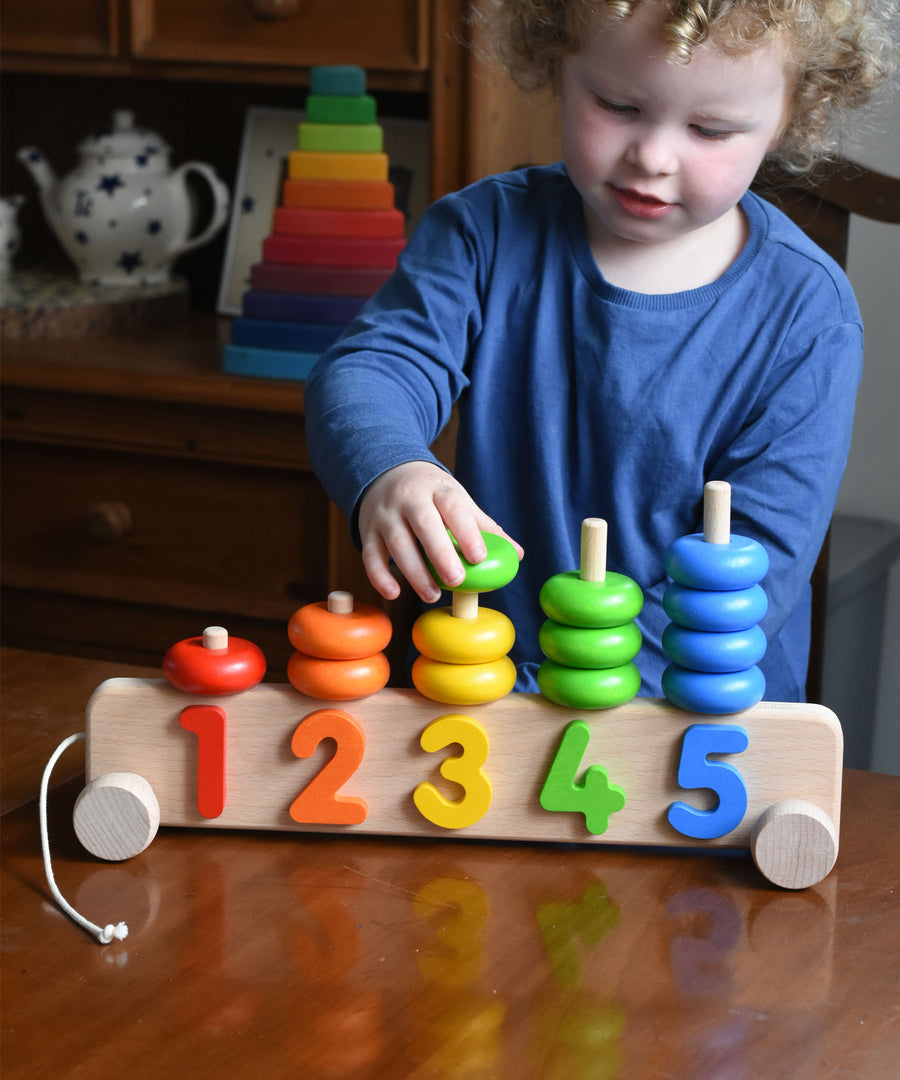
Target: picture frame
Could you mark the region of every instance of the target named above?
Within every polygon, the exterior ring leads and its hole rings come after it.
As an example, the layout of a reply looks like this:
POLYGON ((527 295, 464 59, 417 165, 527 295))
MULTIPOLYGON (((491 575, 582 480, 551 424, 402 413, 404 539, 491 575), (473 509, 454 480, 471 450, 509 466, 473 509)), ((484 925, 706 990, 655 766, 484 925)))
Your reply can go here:
MULTIPOLYGON (((271 231, 274 212, 279 203, 283 179, 286 175, 288 154, 298 146, 298 126, 305 118, 305 110, 250 106, 246 111, 227 239, 217 300, 217 313, 228 316, 240 316, 243 293, 249 288, 250 268, 261 259, 263 241, 271 231)), ((396 205, 407 213, 407 233, 414 228, 427 206, 430 185, 429 166, 429 134, 427 121, 379 116, 378 121, 384 132, 384 148, 389 158, 391 179, 395 182, 396 205)))

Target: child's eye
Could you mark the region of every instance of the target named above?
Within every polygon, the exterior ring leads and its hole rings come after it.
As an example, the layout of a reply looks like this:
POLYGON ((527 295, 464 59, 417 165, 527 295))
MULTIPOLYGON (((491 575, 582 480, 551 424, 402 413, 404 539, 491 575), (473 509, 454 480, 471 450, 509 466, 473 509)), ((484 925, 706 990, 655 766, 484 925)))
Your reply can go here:
POLYGON ((615 103, 597 96, 596 101, 600 108, 615 115, 624 115, 637 111, 633 106, 615 103))
POLYGON ((698 125, 692 125, 693 131, 703 139, 723 141, 731 137, 735 133, 729 130, 721 130, 711 129, 698 125))

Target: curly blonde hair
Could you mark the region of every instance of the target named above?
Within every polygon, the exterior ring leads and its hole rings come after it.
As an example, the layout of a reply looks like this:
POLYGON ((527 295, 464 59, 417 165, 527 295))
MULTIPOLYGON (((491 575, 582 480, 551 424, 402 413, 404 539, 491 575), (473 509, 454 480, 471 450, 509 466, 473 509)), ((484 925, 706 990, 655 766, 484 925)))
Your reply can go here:
POLYGON ((669 10, 664 29, 669 56, 675 62, 689 63, 693 49, 707 41, 726 52, 741 54, 764 44, 777 32, 783 39, 793 78, 793 97, 785 135, 763 164, 770 171, 799 174, 836 157, 847 112, 866 103, 892 72, 893 45, 889 27, 896 10, 896 0, 877 0, 878 11, 866 0, 481 0, 475 18, 486 29, 490 50, 522 88, 533 89, 554 84, 563 56, 582 47, 592 19, 603 12, 611 19, 627 20, 642 2, 660 2, 669 10))

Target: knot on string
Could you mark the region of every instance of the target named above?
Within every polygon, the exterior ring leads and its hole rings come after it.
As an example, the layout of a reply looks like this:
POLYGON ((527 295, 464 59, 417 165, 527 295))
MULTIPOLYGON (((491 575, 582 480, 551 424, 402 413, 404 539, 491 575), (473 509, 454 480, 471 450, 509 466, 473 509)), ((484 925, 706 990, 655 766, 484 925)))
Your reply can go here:
POLYGON ((115 925, 108 923, 98 936, 98 940, 103 944, 109 944, 114 938, 117 940, 124 940, 128 935, 128 927, 123 921, 115 925))

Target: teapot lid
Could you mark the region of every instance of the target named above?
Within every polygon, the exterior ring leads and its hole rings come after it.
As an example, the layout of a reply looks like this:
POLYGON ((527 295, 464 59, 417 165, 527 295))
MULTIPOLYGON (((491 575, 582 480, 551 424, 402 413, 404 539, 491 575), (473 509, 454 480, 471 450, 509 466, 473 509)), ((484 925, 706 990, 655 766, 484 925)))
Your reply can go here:
POLYGON ((123 109, 114 111, 112 128, 102 128, 93 132, 78 145, 77 150, 82 155, 108 156, 110 157, 167 154, 170 148, 160 136, 151 130, 134 126, 134 113, 130 110, 123 109))

